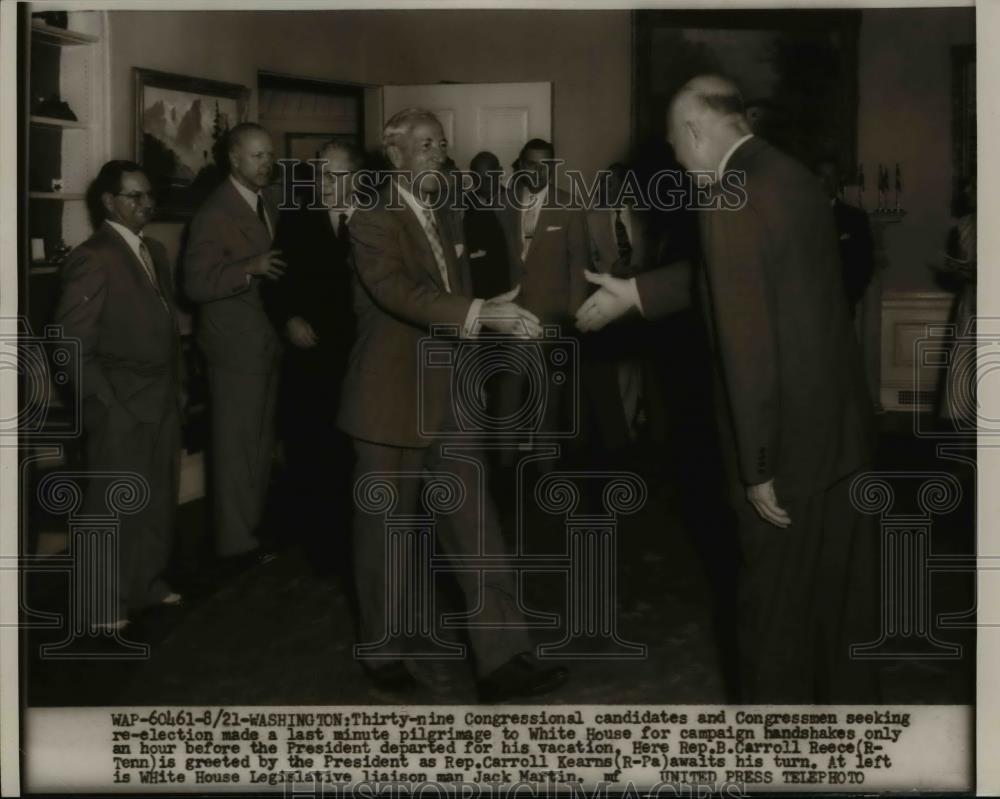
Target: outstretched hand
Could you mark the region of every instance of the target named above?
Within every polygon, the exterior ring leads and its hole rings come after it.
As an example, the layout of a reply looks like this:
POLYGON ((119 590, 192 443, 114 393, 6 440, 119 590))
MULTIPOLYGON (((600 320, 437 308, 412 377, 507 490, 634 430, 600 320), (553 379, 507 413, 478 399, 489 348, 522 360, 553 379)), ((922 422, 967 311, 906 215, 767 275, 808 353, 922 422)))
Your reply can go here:
POLYGON ((609 274, 585 270, 584 275, 588 282, 598 285, 599 289, 586 300, 576 312, 576 327, 583 332, 591 332, 600 330, 609 323, 619 318, 638 304, 634 282, 630 279, 617 278, 609 274))
POLYGON ((482 325, 495 331, 510 334, 518 338, 537 338, 541 336, 542 328, 540 321, 536 315, 513 302, 521 290, 519 285, 509 291, 484 301, 479 313, 478 320, 482 325))

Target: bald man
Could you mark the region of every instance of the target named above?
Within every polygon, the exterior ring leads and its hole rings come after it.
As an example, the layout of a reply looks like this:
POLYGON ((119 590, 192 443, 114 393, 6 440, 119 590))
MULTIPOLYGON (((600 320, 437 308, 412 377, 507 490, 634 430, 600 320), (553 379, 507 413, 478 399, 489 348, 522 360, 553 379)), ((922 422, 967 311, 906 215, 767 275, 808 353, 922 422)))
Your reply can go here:
POLYGON ((199 306, 198 341, 208 363, 212 410, 212 471, 211 490, 218 555, 240 565, 265 558, 259 530, 268 488, 275 440, 274 429, 280 341, 263 307, 260 290, 262 281, 280 279, 286 265, 272 245, 279 212, 271 194, 264 190, 269 186, 274 157, 270 134, 257 124, 245 122, 233 128, 229 136, 230 176, 209 196, 193 218, 183 262, 185 292, 199 306))
MULTIPOLYGON (((833 216, 820 185, 806 168, 750 133, 737 87, 725 79, 707 75, 688 82, 673 99, 668 114, 668 137, 680 164, 712 185, 699 214, 704 260, 699 282, 715 355, 717 413, 740 535, 739 633, 742 703, 875 701, 871 671, 848 658, 849 644, 868 641, 864 629, 874 621, 870 557, 874 527, 848 501, 851 478, 870 462, 873 424, 862 364, 845 305, 833 216)), ((635 306, 649 319, 665 315, 688 304, 685 270, 667 266, 625 281, 606 274, 587 276, 602 287, 581 306, 577 316, 580 329, 595 330, 635 306)))

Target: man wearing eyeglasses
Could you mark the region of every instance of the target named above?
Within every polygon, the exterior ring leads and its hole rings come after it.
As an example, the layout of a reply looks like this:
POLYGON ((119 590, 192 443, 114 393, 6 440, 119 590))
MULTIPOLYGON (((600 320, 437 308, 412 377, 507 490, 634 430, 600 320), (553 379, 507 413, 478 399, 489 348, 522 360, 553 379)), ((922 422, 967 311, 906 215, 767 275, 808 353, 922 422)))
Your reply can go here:
POLYGON ((229 176, 206 200, 192 220, 184 263, 184 291, 199 306, 198 341, 208 365, 212 410, 212 489, 217 554, 238 570, 271 557, 264 545, 261 525, 269 486, 275 443, 274 425, 281 346, 261 299, 261 283, 281 278, 286 265, 273 245, 278 216, 277 205, 268 191, 275 154, 269 133, 256 123, 241 123, 229 131, 229 176))
MULTIPOLYGON (((149 486, 149 501, 141 511, 121 516, 118 540, 119 567, 116 600, 91 621, 95 628, 110 632, 123 629, 135 613, 149 607, 178 605, 182 599, 162 578, 171 552, 179 473, 180 434, 179 415, 179 340, 170 267, 164 245, 142 233, 155 207, 149 180, 137 163, 117 160, 104 164, 94 184, 94 197, 99 198, 104 219, 92 237, 71 252, 62 271, 63 287, 55 315, 66 336, 80 340, 82 360, 72 372, 81 378, 76 392, 81 401, 89 471, 132 472, 142 477, 149 486)), ((104 486, 95 482, 87 487, 86 507, 91 514, 104 512, 104 486)))
POLYGON ((284 447, 287 481, 289 527, 298 531, 317 572, 332 573, 335 563, 346 563, 346 557, 336 557, 345 538, 337 533, 349 528, 350 488, 353 450, 349 439, 335 425, 344 373, 354 336, 350 239, 347 226, 354 213, 354 174, 362 167, 363 155, 358 147, 345 141, 331 141, 319 151, 313 191, 304 193, 295 209, 281 211, 275 243, 289 267, 280 281, 268 281, 262 286, 265 305, 279 333, 286 341, 278 399, 278 431, 284 447))

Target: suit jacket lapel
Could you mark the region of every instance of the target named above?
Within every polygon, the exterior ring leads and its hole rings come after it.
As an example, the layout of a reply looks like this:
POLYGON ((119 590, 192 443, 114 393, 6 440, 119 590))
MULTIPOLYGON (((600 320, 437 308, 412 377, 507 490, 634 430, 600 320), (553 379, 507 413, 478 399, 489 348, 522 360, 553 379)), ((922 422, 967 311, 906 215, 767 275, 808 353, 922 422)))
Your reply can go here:
POLYGON ((508 189, 505 196, 506 206, 501 215, 510 250, 512 255, 512 261, 516 261, 520 265, 523 261, 521 255, 523 248, 522 228, 523 214, 514 192, 508 189))
MULTIPOLYGON (((136 254, 125 240, 114 228, 107 224, 103 224, 101 229, 110 247, 114 248, 124 268, 131 274, 133 281, 144 296, 150 297, 159 309, 164 308, 156 288, 151 281, 143 265, 136 254)), ((154 264, 154 271, 160 284, 160 290, 163 291, 165 285, 163 271, 153 258, 151 249, 147 247, 154 264)), ((172 313, 169 301, 167 311, 172 313)))
POLYGON ((420 265, 431 277, 437 286, 444 289, 444 285, 441 277, 439 268, 423 225, 413 210, 401 197, 397 200, 404 205, 400 212, 403 225, 409 236, 417 245, 422 254, 420 265))
POLYGON ((633 250, 632 263, 639 268, 644 268, 646 255, 645 222, 644 212, 632 209, 630 217, 632 230, 631 235, 631 243, 633 250))
POLYGON ((548 227, 557 225, 562 209, 557 205, 557 201, 563 201, 562 197, 558 196, 556 186, 550 185, 547 192, 544 205, 540 209, 536 219, 535 226, 525 259, 526 262, 531 256, 536 244, 548 227))
POLYGON ((167 303, 168 309, 173 316, 175 309, 175 293, 173 289, 173 275, 169 265, 165 260, 158 259, 153 253, 153 248, 149 248, 159 283, 160 290, 167 303))
POLYGON ((617 246, 613 239, 612 230, 614 212, 604 211, 598 211, 594 221, 594 228, 590 231, 595 240, 601 261, 601 270, 610 272, 611 268, 618 259, 617 246))
MULTIPOLYGON (((263 252, 271 248, 272 240, 266 226, 262 224, 256 213, 239 193, 233 184, 231 178, 227 177, 221 189, 223 193, 222 198, 236 224, 246 237, 263 252)), ((272 203, 268 195, 264 193, 266 209, 273 228, 277 226, 277 206, 272 203)))

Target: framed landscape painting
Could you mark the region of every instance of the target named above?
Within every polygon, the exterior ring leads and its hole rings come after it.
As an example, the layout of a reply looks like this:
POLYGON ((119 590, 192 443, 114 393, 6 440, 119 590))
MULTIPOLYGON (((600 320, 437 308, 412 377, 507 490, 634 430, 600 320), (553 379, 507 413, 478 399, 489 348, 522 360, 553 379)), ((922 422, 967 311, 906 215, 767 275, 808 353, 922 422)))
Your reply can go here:
POLYGON ((249 89, 240 85, 138 68, 134 68, 136 114, 135 127, 135 158, 146 170, 157 196, 157 219, 182 219, 191 215, 200 202, 219 182, 225 174, 225 137, 232 127, 246 120, 249 89))

